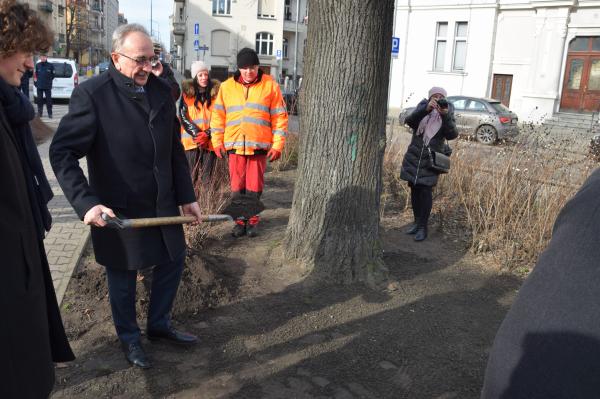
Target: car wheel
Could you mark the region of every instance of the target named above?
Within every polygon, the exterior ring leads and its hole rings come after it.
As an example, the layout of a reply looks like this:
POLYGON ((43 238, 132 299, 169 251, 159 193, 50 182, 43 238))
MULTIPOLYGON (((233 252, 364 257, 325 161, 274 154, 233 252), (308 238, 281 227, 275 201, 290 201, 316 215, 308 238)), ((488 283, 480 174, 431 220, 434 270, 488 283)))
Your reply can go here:
POLYGON ((489 125, 481 125, 476 131, 475 135, 477 141, 481 143, 486 145, 490 145, 494 144, 497 140, 497 131, 493 126, 489 125))

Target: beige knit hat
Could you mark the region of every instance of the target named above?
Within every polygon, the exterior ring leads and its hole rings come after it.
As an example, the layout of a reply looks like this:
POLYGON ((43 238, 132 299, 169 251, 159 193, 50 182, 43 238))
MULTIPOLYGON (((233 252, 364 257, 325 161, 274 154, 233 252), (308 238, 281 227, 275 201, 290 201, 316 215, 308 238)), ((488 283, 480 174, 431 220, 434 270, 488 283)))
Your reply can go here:
POLYGON ((194 61, 191 65, 191 74, 192 78, 195 78, 199 72, 204 70, 209 71, 209 67, 202 61, 194 61))

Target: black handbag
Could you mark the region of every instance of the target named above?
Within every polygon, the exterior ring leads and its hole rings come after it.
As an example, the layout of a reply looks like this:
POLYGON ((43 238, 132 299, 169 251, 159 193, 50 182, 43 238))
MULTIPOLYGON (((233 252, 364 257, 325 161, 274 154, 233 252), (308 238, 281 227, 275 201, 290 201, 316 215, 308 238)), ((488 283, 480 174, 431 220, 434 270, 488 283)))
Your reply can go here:
POLYGON ((430 162, 430 169, 434 170, 439 173, 448 173, 451 165, 449 156, 448 156, 441 152, 433 151, 427 146, 430 162))

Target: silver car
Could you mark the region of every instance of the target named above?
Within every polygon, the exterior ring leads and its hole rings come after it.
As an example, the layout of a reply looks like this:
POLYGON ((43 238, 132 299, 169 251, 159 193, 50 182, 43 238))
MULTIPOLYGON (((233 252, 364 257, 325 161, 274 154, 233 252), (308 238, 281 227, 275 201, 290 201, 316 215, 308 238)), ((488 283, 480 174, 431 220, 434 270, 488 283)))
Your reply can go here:
MULTIPOLYGON (((498 100, 483 98, 463 96, 450 96, 446 99, 453 104, 457 128, 460 134, 469 137, 473 137, 481 143, 488 145, 494 144, 500 139, 514 136, 519 133, 518 118, 516 114, 511 111, 498 100)), ((400 114, 400 123, 404 124, 407 116, 414 111, 415 107, 411 107, 402 110, 400 114)))

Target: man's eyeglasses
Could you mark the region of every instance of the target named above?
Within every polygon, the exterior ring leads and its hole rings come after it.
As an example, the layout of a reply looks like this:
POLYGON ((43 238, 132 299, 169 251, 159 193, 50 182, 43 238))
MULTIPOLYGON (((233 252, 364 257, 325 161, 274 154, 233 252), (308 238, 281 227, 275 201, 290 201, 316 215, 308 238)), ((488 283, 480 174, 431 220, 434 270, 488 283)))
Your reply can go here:
POLYGON ((121 53, 116 53, 135 62, 138 66, 142 66, 149 65, 153 68, 157 66, 160 60, 159 57, 146 58, 146 57, 133 58, 121 53))

